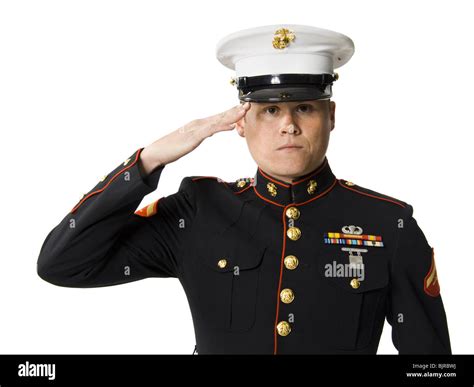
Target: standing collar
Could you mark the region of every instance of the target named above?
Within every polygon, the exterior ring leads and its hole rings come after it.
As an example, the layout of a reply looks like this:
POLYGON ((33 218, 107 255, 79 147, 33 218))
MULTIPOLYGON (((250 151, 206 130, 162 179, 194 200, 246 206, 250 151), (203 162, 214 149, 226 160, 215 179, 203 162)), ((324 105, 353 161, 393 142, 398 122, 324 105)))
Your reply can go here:
POLYGON ((334 187, 334 185, 337 180, 330 167, 326 156, 323 163, 317 168, 308 174, 294 179, 291 183, 287 183, 272 176, 265 172, 259 167, 255 176, 254 189, 257 195, 262 199, 276 205, 283 207, 289 204, 301 204, 316 199, 324 194, 334 187))

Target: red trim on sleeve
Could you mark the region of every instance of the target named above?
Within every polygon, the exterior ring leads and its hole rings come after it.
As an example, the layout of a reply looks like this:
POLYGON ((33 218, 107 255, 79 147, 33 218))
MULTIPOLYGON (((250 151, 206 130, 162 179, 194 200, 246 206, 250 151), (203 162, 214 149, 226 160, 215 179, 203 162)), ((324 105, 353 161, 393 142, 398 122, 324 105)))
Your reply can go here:
POLYGON ((100 193, 106 189, 115 178, 125 171, 129 169, 136 164, 141 153, 141 151, 145 148, 140 148, 137 152, 134 161, 129 165, 124 168, 115 174, 107 183, 104 187, 88 194, 88 195, 82 198, 79 202, 70 212, 70 213, 74 213, 87 199, 96 194, 100 193))

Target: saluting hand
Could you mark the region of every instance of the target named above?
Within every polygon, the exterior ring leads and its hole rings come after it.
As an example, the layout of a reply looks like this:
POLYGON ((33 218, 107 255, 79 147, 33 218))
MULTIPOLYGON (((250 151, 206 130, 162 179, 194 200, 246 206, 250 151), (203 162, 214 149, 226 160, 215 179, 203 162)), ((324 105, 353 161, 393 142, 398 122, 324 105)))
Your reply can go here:
POLYGON ((143 149, 140 155, 140 165, 143 172, 147 175, 159 166, 168 164, 180 158, 189 153, 199 146, 203 140, 218 132, 233 130, 236 122, 243 118, 250 107, 250 102, 243 104, 239 104, 228 110, 218 114, 204 118, 191 121, 183 126, 159 139, 143 149))

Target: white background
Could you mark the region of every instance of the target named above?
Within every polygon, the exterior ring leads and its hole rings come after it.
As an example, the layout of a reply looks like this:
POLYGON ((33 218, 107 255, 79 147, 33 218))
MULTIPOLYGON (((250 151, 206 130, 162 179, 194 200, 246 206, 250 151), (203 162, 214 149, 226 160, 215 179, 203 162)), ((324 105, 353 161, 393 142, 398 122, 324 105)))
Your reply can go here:
MULTIPOLYGON (((0 120, 2 171, 1 194, 0 353, 192 353, 195 342, 191 316, 183 290, 176 279, 148 279, 124 285, 97 289, 67 289, 48 284, 36 275, 36 260, 45 236, 102 177, 138 149, 193 119, 216 114, 238 103, 236 90, 228 82, 233 73, 215 59, 215 45, 222 36, 241 29, 270 24, 308 24, 341 32, 353 38, 357 50, 349 63, 337 70, 341 78, 334 84, 336 127, 332 134, 328 158, 336 176, 413 204, 414 214, 435 252, 454 354, 474 352, 472 299, 474 284, 474 258, 472 240, 473 133, 473 13, 468 1, 245 1, 80 1, 1 1, 0 6, 0 120)), ((225 132, 206 140, 195 152, 166 167, 157 191, 144 198, 142 205, 175 192, 182 178, 191 175, 214 175, 229 181, 254 175, 256 168, 244 141, 236 132, 225 132)), ((390 338, 390 326, 386 324, 378 353, 396 353, 390 338)))

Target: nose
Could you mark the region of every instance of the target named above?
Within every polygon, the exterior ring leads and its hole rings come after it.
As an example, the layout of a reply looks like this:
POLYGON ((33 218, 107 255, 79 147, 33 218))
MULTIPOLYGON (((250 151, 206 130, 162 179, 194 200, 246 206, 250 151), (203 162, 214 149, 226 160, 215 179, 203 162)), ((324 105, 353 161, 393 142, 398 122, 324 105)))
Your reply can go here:
POLYGON ((299 134, 300 132, 299 128, 295 125, 292 123, 288 124, 286 124, 282 126, 279 130, 280 135, 288 134, 295 135, 299 134))

